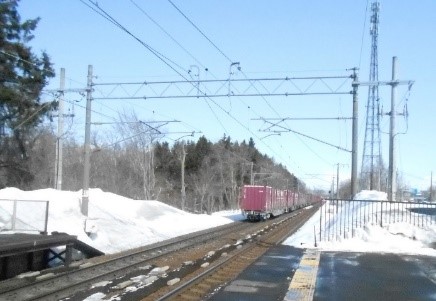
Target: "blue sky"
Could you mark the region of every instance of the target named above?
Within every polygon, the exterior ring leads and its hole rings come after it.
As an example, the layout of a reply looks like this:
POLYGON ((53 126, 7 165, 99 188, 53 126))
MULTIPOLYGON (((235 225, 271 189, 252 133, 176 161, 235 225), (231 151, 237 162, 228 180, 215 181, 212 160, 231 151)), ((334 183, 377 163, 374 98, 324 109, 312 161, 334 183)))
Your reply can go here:
MULTIPOLYGON (((163 54, 185 70, 178 71, 188 79, 187 70, 199 66, 201 79, 229 79, 230 62, 240 62, 241 72, 236 72, 231 78, 287 77, 301 77, 350 74, 346 68, 359 67, 359 79, 367 82, 369 75, 370 39, 369 32, 370 1, 363 0, 349 1, 289 1, 171 0, 223 52, 224 56, 208 41, 167 1, 147 0, 99 0, 97 4, 142 41, 163 54), (169 33, 185 50, 180 47, 147 17, 145 13, 169 33)), ((216 141, 225 134, 238 141, 253 137, 258 148, 282 163, 311 187, 327 188, 336 172, 336 164, 341 163, 340 180, 350 178, 351 157, 348 153, 291 133, 284 133, 264 138, 267 134, 259 131, 263 124, 255 118, 316 117, 351 117, 352 95, 321 96, 229 98, 213 99, 216 103, 202 99, 111 100, 94 100, 92 121, 110 122, 121 112, 134 110, 141 120, 178 120, 182 122, 166 125, 165 130, 169 132, 201 131, 209 140, 216 141)), ((398 117, 397 130, 407 133, 397 138, 397 167, 403 182, 411 187, 426 189, 430 184, 430 172, 436 171, 435 148, 436 123, 434 117, 436 106, 432 92, 436 67, 434 32, 436 28, 436 2, 431 0, 411 1, 381 1, 379 32, 379 80, 390 80, 392 56, 398 56, 398 78, 416 81, 409 96, 406 87, 399 87, 397 96, 399 113, 407 101, 409 119, 398 117)), ((134 39, 97 14, 78 0, 21 0, 19 10, 23 19, 41 17, 32 45, 35 51, 46 50, 50 56, 58 74, 61 67, 66 68, 67 88, 82 88, 86 85, 87 65, 93 65, 96 83, 117 82, 183 80, 180 76, 134 39)), ((347 149, 351 149, 351 121, 288 121, 286 126, 292 129, 347 149)), ((79 141, 84 138, 84 99, 81 95, 72 93, 66 96, 68 101, 78 101, 74 108, 75 116, 68 129, 76 133, 79 141)), ((367 96, 367 87, 359 89, 359 170, 361 164, 367 96)), ((379 87, 384 113, 390 110, 390 87, 379 87)), ((382 134, 383 160, 388 162, 388 135, 382 134)), ((110 96, 123 96, 134 92, 117 89, 110 96)), ((385 115, 382 120, 382 131, 388 132, 389 120, 385 115)), ((57 76, 50 83, 49 88, 56 89, 60 84, 57 76)), ((104 127, 93 127, 99 137, 104 138, 104 127)), ((166 138, 170 143, 181 136, 170 133, 166 138)), ((110 93, 100 86, 93 96, 110 93)), ((304 89, 309 83, 302 83, 300 89, 304 89)))

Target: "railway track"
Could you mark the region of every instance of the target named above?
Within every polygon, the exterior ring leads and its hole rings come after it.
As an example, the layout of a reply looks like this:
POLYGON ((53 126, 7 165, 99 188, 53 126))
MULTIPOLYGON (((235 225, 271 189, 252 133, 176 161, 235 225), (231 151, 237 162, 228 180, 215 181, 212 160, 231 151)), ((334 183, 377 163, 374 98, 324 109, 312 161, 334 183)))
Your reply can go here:
POLYGON ((301 227, 304 222, 317 210, 317 206, 309 210, 302 210, 296 215, 281 221, 273 225, 266 233, 269 235, 257 235, 252 237, 251 242, 232 254, 224 257, 185 283, 174 289, 159 297, 155 295, 141 299, 142 301, 155 300, 161 301, 168 300, 206 300, 218 290, 235 278, 241 272, 258 259, 272 246, 280 243, 290 235, 301 227))
MULTIPOLYGON (((297 221, 309 210, 303 210, 263 223, 235 223, 199 232, 156 244, 147 247, 111 256, 104 256, 70 268, 50 269, 37 276, 11 279, 0 283, 0 299, 5 301, 14 300, 83 300, 94 294, 105 296, 105 298, 116 297, 120 300, 156 300, 169 292, 178 282, 183 283, 207 270, 232 258, 237 254, 253 249, 259 254, 271 243, 265 234, 272 237, 273 229, 281 228, 280 224, 288 224, 290 220, 297 221)), ((236 272, 244 269, 238 265, 236 272)), ((254 254, 244 256, 255 258, 254 254)), ((177 293, 170 298, 178 297, 177 293)))
POLYGON ((246 223, 235 223, 214 228, 213 231, 209 229, 186 235, 173 239, 123 253, 101 257, 76 264, 72 264, 70 268, 57 268, 44 271, 44 273, 28 277, 16 278, 0 282, 0 300, 23 300, 58 300, 67 297, 78 290, 87 289, 90 283, 106 281, 121 277, 130 271, 136 268, 142 268, 150 266, 147 263, 157 258, 162 257, 199 243, 204 243, 215 239, 221 236, 234 231, 235 227, 243 230, 250 226, 246 223))

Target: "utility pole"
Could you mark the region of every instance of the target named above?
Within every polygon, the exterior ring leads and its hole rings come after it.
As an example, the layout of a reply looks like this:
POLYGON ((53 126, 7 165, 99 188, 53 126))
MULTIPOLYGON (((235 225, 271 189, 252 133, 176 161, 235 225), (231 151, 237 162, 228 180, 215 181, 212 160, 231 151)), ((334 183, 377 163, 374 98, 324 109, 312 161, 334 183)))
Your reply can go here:
POLYGON ((332 177, 332 180, 330 194, 330 199, 333 199, 333 197, 335 193, 335 177, 332 177))
POLYGON ((251 162, 250 169, 250 185, 254 185, 254 176, 253 172, 254 162, 251 162))
MULTIPOLYGON (((390 119, 389 160, 388 185, 388 200, 391 201, 395 200, 396 186, 396 175, 395 148, 395 143, 394 145, 396 135, 395 130, 395 114, 396 116, 395 107, 396 89, 398 85, 402 85, 407 84, 410 90, 414 82, 415 81, 401 81, 397 79, 396 69, 397 59, 396 57, 393 57, 392 76, 392 80, 388 81, 362 82, 353 82, 353 91, 359 86, 368 86, 391 85, 391 112, 387 114, 390 115, 390 119)), ((353 120, 353 151, 355 142, 357 145, 357 141, 354 141, 355 137, 356 137, 354 131, 355 120, 353 120)), ((352 170, 352 174, 354 174, 355 168, 353 161, 352 170)), ((352 177, 352 192, 355 184, 357 183, 353 183, 353 175, 352 177)), ((356 134, 357 136, 357 129, 356 134)))
POLYGON ((431 181, 430 186, 430 197, 429 201, 432 202, 433 198, 433 191, 432 178, 432 174, 433 174, 431 171, 431 176, 430 183, 431 181))
POLYGON ((357 68, 353 68, 353 81, 352 85, 353 89, 353 114, 352 119, 353 117, 352 128, 352 162, 351 183, 351 198, 354 198, 357 192, 357 166, 358 144, 358 84, 358 79, 357 68))
POLYGON ((59 91, 60 95, 59 97, 58 116, 58 132, 56 145, 55 174, 55 189, 62 190, 62 178, 63 156, 63 121, 64 101, 65 79, 65 69, 61 67, 60 74, 60 87, 59 91))
POLYGON ((337 181, 336 188, 337 186, 336 191, 336 197, 339 201, 339 162, 337 165, 337 174, 336 179, 337 181))
POLYGON ((396 88, 398 84, 397 79, 396 64, 397 66, 397 57, 394 56, 392 60, 392 71, 391 94, 391 105, 390 118, 389 149, 389 172, 388 176, 389 182, 388 201, 395 201, 396 195, 396 169, 395 146, 395 137, 396 135, 395 130, 396 111, 395 107, 396 95, 396 88))
POLYGON ((180 157, 181 161, 181 209, 184 210, 185 210, 186 193, 185 190, 185 163, 186 153, 185 148, 184 141, 182 141, 182 152, 180 157))
POLYGON ((93 66, 89 65, 88 67, 87 86, 87 90, 86 116, 85 135, 85 143, 84 147, 85 152, 84 157, 84 170, 83 183, 82 198, 81 211, 83 215, 88 216, 89 191, 89 185, 90 163, 90 142, 91 120, 91 111, 92 89, 93 66))

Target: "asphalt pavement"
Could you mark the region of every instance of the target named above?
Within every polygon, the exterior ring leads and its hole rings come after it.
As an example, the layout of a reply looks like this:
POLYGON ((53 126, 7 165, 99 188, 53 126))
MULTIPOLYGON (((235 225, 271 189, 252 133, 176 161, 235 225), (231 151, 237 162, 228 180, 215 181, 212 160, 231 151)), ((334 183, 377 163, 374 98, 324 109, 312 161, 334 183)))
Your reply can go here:
POLYGON ((436 257, 389 254, 361 253, 323 252, 318 270, 315 292, 313 300, 319 301, 342 300, 410 300, 436 300, 436 257))
POLYGON ((215 293, 209 300, 219 301, 302 300, 329 301, 369 300, 374 301, 381 300, 385 301, 393 300, 397 301, 408 300, 436 300, 436 257, 408 255, 344 252, 321 252, 317 250, 306 250, 280 245, 273 248, 265 254, 259 260, 244 271, 233 281, 215 293))

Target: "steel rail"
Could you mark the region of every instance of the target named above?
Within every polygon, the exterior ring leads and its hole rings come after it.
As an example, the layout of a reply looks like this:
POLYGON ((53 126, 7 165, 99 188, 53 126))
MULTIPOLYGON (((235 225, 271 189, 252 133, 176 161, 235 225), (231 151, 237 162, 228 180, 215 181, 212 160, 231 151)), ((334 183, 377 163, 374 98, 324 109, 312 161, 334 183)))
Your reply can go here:
POLYGON ((42 298, 47 298, 54 295, 59 298, 61 291, 51 292, 53 291, 38 292, 44 286, 54 287, 56 285, 61 286, 61 290, 70 290, 71 288, 80 286, 91 281, 100 279, 109 275, 121 274, 128 270, 157 258, 164 256, 172 252, 191 246, 197 240, 203 236, 202 242, 208 241, 234 230, 235 226, 247 227, 249 223, 232 223, 226 225, 189 234, 167 241, 158 243, 146 248, 131 252, 123 253, 108 260, 92 264, 88 266, 85 264, 80 267, 75 267, 75 269, 62 272, 55 276, 49 278, 45 278, 41 275, 43 279, 30 283, 17 283, 1 290, 0 291, 0 300, 16 300, 17 293, 21 292, 25 295, 29 295, 25 300, 38 300, 42 298), (78 277, 77 283, 72 284, 71 281, 78 277), (27 292, 37 292, 36 294, 31 295, 27 292), (92 274, 85 279, 86 273, 92 274), (68 283, 62 287, 62 283, 68 283), (127 258, 128 262, 125 262, 127 258))
MULTIPOLYGON (((246 244, 240 249, 225 257, 221 257, 219 261, 214 264, 209 266, 206 270, 169 292, 154 301, 162 301, 169 300, 179 294, 185 291, 190 287, 198 283, 207 278, 214 273, 219 269, 234 260, 239 256, 250 251, 253 247, 253 243, 260 242, 255 240, 255 242, 246 244)), ((313 212, 296 223, 286 234, 282 235, 276 239, 275 245, 282 243, 289 236, 303 225, 312 214, 316 212, 317 208, 313 212)), ((290 221, 302 213, 299 209, 296 213, 282 220, 274 226, 278 226, 285 222, 290 221)), ((268 248, 263 247, 263 251, 258 258, 266 252, 268 248)), ((277 235, 281 234, 278 229, 278 233, 274 233, 277 235)))

